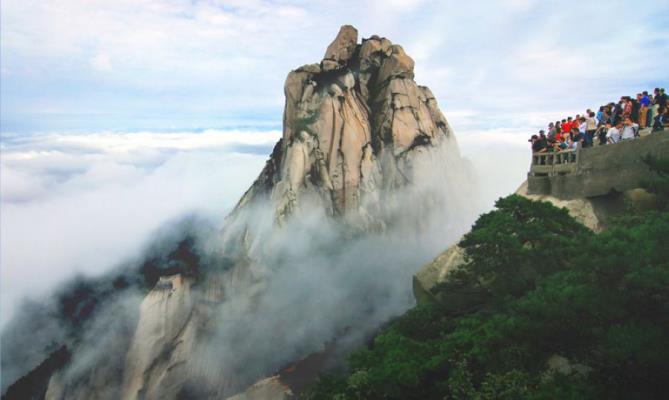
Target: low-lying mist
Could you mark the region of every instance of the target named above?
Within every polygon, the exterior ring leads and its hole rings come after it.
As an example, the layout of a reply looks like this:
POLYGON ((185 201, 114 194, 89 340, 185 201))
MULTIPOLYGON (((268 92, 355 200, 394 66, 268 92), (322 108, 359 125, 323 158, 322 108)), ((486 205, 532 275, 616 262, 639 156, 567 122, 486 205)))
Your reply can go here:
POLYGON ((222 220, 260 170, 280 132, 207 131, 200 133, 115 133, 51 134, 24 136, 3 134, 0 175, 1 191, 1 305, 0 326, 4 326, 23 297, 42 296, 77 274, 88 276, 100 275, 126 258, 137 255, 155 230, 170 221, 192 212, 207 214, 214 220, 222 220))
POLYGON ((2 348, 2 390, 63 345, 74 351, 61 373, 63 380, 106 388, 101 397, 118 398, 127 354, 138 322, 141 301, 162 275, 181 273, 195 281, 191 294, 196 301, 205 295, 207 279, 218 277, 225 299, 211 307, 209 318, 190 359, 197 383, 186 387, 187 393, 204 397, 212 392, 228 395, 308 354, 323 350, 326 342, 338 341, 342 353, 365 339, 386 322, 412 306, 411 275, 460 237, 485 207, 467 164, 447 162, 421 166, 424 180, 410 190, 396 193, 395 217, 384 232, 369 234, 352 233, 326 216, 321 208, 307 204, 287 224, 267 235, 274 222, 270 204, 257 203, 248 208, 246 218, 260 233, 243 242, 237 227, 225 225, 222 216, 254 178, 266 157, 218 149, 172 150, 145 169, 139 167, 141 156, 130 164, 142 178, 133 186, 121 175, 109 174, 109 187, 86 192, 86 186, 73 183, 81 176, 74 172, 55 187, 60 194, 50 195, 50 190, 36 191, 35 197, 3 197, 3 220, 9 209, 22 211, 11 222, 3 221, 3 249, 12 249, 9 256, 3 255, 3 315, 7 312, 4 287, 13 282, 12 320, 3 319, 2 348), (243 243, 254 257, 243 260, 253 276, 243 285, 229 274, 241 260, 228 246, 243 243), (22 222, 26 232, 44 225, 51 232, 32 244, 41 245, 40 264, 33 261, 27 232, 19 242, 22 222), (65 245, 71 257, 80 249, 88 258, 57 257, 65 245), (143 228, 134 234, 123 227, 137 223, 143 228), (157 192, 156 202, 141 200, 152 191, 157 192), (19 307, 14 305, 19 297, 30 298, 19 307), (107 213, 110 217, 95 219, 91 215, 107 213), (7 234, 19 237, 7 244, 7 234), (103 246, 107 241, 116 243, 119 247, 103 246), (157 216, 153 219, 143 219, 145 213, 157 216), (40 215, 39 222, 30 217, 40 215), (22 266, 38 264, 39 268, 22 266))

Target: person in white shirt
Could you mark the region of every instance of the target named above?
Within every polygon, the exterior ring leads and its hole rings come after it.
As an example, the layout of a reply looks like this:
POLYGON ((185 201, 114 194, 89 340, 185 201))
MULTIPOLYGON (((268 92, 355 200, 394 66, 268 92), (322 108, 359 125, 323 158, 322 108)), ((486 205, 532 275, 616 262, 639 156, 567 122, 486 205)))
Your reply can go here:
POLYGON ((583 136, 585 135, 587 128, 586 119, 582 117, 580 120, 579 128, 579 133, 583 136))
POLYGON ((597 124, 598 124, 597 120, 595 117, 595 113, 589 110, 585 121, 586 125, 586 129, 587 141, 591 146, 594 142, 594 136, 597 128, 597 124))
POLYGON ((618 122, 615 127, 610 125, 612 124, 607 124, 607 126, 608 130, 606 135, 608 144, 609 143, 615 143, 621 140, 621 136, 620 131, 622 127, 622 123, 618 122))
POLYGON ((624 122, 623 127, 621 134, 621 140, 625 140, 634 139, 637 134, 639 127, 639 125, 633 122, 632 121, 629 117, 627 117, 624 122))
POLYGON ((578 126, 580 136, 582 140, 583 147, 590 147, 592 144, 592 139, 587 133, 587 124, 586 119, 585 117, 581 117, 579 127, 578 126))

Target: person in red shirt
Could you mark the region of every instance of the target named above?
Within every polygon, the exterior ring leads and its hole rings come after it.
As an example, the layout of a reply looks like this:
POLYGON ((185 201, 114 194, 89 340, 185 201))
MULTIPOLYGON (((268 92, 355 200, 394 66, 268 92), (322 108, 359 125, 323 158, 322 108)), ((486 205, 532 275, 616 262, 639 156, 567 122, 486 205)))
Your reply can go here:
POLYGON ((562 125, 562 130, 564 136, 566 134, 571 136, 571 132, 573 124, 572 121, 572 117, 568 117, 566 121, 564 119, 562 125))

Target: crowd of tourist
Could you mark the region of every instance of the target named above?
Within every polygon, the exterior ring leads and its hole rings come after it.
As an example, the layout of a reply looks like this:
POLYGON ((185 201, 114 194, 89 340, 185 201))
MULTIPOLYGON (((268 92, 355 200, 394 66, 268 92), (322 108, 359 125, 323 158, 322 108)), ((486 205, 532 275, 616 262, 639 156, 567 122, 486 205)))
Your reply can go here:
POLYGON ((533 135, 529 141, 532 145, 532 151, 536 153, 554 152, 583 147, 610 144, 639 137, 640 129, 651 128, 651 133, 669 128, 669 100, 664 88, 656 88, 651 95, 646 90, 636 95, 636 97, 626 96, 621 97, 619 101, 600 106, 597 112, 589 109, 582 115, 569 116, 561 120, 549 123, 547 130, 540 130, 538 135, 533 135))

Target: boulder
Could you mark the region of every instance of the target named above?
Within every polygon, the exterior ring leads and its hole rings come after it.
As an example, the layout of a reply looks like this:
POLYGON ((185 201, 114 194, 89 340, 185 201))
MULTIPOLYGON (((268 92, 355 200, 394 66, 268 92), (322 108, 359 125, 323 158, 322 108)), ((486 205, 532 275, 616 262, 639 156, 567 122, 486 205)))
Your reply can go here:
POLYGON ((272 376, 255 383, 244 391, 234 396, 228 398, 227 400, 287 400, 293 397, 292 391, 281 382, 279 376, 272 376))
POLYGON ((568 358, 555 354, 548 358, 546 365, 546 371, 544 375, 544 379, 552 379, 556 374, 565 375, 578 375, 585 378, 592 370, 592 368, 582 364, 570 362, 568 358))
POLYGON ((382 84, 394 78, 399 77, 414 79, 414 74, 413 70, 414 66, 414 60, 406 54, 401 46, 397 45, 393 45, 391 49, 391 55, 383 61, 378 74, 377 83, 382 84))
POLYGON ((323 71, 332 71, 340 68, 346 65, 353 55, 355 51, 357 44, 358 33, 357 29, 350 25, 343 25, 334 41, 328 46, 321 64, 323 71))
POLYGON ((414 296, 419 304, 422 304, 435 301, 437 300, 431 291, 437 285, 445 281, 449 273, 455 270, 465 262, 465 254, 463 249, 455 244, 439 255, 431 262, 422 267, 413 277, 413 290, 414 296))

